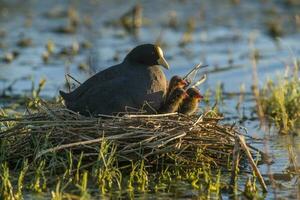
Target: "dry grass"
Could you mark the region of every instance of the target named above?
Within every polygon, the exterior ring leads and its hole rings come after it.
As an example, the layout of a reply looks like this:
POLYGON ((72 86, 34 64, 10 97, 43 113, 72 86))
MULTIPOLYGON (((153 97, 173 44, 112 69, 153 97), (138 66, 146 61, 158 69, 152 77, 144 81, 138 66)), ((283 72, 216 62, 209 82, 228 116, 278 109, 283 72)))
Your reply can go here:
POLYGON ((197 165, 205 163, 218 167, 222 166, 226 167, 229 163, 235 142, 235 135, 239 133, 237 127, 230 125, 224 125, 219 122, 223 119, 210 111, 198 116, 193 116, 189 117, 175 113, 164 115, 143 115, 103 116, 99 118, 85 117, 66 109, 59 107, 55 107, 42 103, 37 108, 37 112, 27 114, 17 117, 1 116, 0 121, 2 125, 0 135, 0 139, 3 141, 2 146, 5 155, 1 155, 1 161, 16 162, 21 159, 27 158, 33 161, 40 158, 46 159, 54 154, 57 156, 71 150, 75 154, 79 154, 83 153, 91 161, 96 160, 99 154, 100 144, 104 140, 114 144, 116 147, 116 154, 118 158, 118 162, 134 161, 142 159, 149 164, 156 164, 159 160, 163 158, 164 162, 177 160, 183 164, 192 165, 197 165))

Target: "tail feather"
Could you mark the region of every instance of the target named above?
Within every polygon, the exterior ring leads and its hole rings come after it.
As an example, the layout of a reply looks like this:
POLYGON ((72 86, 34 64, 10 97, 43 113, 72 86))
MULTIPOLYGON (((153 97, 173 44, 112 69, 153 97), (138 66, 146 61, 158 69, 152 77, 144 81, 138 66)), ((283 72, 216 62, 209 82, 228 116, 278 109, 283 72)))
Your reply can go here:
POLYGON ((64 92, 60 90, 59 92, 62 97, 64 100, 64 105, 69 109, 70 109, 70 105, 71 103, 69 93, 64 92))
POLYGON ((70 95, 70 94, 60 90, 59 92, 62 97, 65 101, 70 101, 71 100, 70 95))

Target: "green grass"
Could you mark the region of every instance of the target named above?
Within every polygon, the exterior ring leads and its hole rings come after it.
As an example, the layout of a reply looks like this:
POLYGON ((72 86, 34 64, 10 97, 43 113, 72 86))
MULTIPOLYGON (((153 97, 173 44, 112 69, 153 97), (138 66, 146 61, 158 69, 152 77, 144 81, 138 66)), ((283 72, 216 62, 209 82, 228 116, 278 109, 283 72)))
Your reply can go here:
MULTIPOLYGON (((98 161, 88 168, 84 166, 82 160, 73 157, 72 162, 76 165, 75 170, 69 162, 64 168, 55 173, 51 173, 51 163, 46 163, 44 159, 34 163, 28 164, 27 160, 24 161, 20 169, 15 169, 6 163, 1 164, 0 177, 1 177, 0 192, 1 199, 23 199, 23 194, 38 194, 41 196, 50 196, 54 200, 66 199, 72 197, 76 199, 90 199, 91 197, 100 196, 114 197, 123 196, 133 197, 138 194, 141 195, 167 193, 180 196, 177 192, 178 189, 183 190, 195 191, 199 197, 207 198, 212 197, 217 199, 220 195, 220 191, 224 188, 225 183, 221 184, 221 171, 212 170, 209 166, 200 166, 196 168, 187 169, 179 163, 169 167, 160 169, 155 169, 151 166, 145 166, 144 161, 142 160, 126 166, 119 166, 115 160, 115 156, 111 151, 103 157, 100 155, 98 161)), ((70 156, 73 153, 67 152, 70 156)), ((81 154, 83 158, 86 155, 81 154)), ((100 144, 105 146, 106 144, 100 144)))
MULTIPOLYGON (((36 195, 53 199, 53 200, 72 199, 96 199, 102 197, 115 198, 126 197, 132 199, 137 195, 141 196, 154 195, 167 195, 172 198, 181 197, 188 191, 193 193, 197 198, 204 199, 210 198, 217 199, 221 198, 222 191, 229 191, 230 186, 227 172, 217 168, 213 167, 208 164, 204 164, 197 166, 188 166, 183 162, 174 159, 173 163, 165 164, 163 159, 155 165, 146 165, 143 159, 131 162, 121 163, 117 160, 116 145, 104 140, 99 143, 99 150, 98 159, 94 161, 88 159, 90 153, 74 153, 69 150, 60 155, 56 154, 51 155, 53 158, 45 157, 36 159, 29 162, 25 159, 19 160, 15 163, 3 162, 0 168, 0 199, 16 200, 23 199, 25 194, 36 195)), ((244 195, 242 190, 234 192, 234 195, 244 195)), ((251 195, 251 192, 247 191, 247 195, 251 195)), ((251 185, 255 184, 255 180, 251 185)))
POLYGON ((294 66, 293 76, 289 78, 286 78, 279 76, 276 82, 269 80, 261 91, 260 94, 260 101, 266 118, 279 129, 279 132, 284 134, 293 133, 299 133, 300 123, 300 80, 298 66, 296 62, 294 66))

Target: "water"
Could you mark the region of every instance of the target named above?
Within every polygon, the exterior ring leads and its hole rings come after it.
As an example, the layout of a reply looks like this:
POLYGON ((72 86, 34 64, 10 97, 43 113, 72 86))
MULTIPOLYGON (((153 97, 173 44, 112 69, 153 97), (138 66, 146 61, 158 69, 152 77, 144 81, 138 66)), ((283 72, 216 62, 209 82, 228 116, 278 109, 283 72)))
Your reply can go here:
MULTIPOLYGON (((107 67, 120 62, 129 50, 138 44, 145 43, 153 43, 159 38, 171 69, 165 72, 168 78, 175 74, 182 75, 200 61, 211 66, 205 70, 208 75, 208 80, 200 87, 201 91, 214 90, 218 84, 223 83, 225 92, 239 92, 242 84, 247 92, 251 92, 252 78, 252 62, 249 56, 254 48, 259 52, 260 58, 257 67, 260 87, 268 79, 275 78, 279 74, 285 73, 285 65, 292 66, 293 56, 298 56, 300 52, 299 42, 300 37, 299 30, 295 20, 300 9, 299 5, 289 6, 282 1, 244 1, 239 4, 235 4, 228 0, 195 1, 171 0, 139 1, 143 8, 143 15, 145 24, 139 31, 138 37, 129 34, 120 26, 107 24, 117 22, 120 17, 134 5, 136 1, 125 2, 120 0, 106 1, 91 0, 87 1, 66 0, 62 1, 6 1, 0 0, 0 30, 6 32, 6 36, 2 37, 0 41, 0 57, 16 49, 21 54, 11 63, 0 62, 0 92, 15 81, 10 94, 21 94, 30 91, 33 81, 36 86, 41 78, 46 78, 47 84, 41 95, 48 99, 58 95, 58 90, 64 89, 65 73, 69 73, 81 82, 88 78, 95 71, 99 71, 107 67), (76 33, 72 34, 58 34, 53 30, 68 23, 66 17, 49 18, 44 14, 54 10, 65 10, 71 6, 79 13, 81 24, 76 33), (92 43, 92 48, 88 49, 81 48, 77 56, 57 56, 49 59, 48 63, 43 62, 42 55, 48 40, 52 40, 56 45, 55 52, 57 53, 64 47, 70 46, 75 42, 81 43, 86 41, 92 43), (268 35, 267 22, 273 19, 283 24, 284 35, 278 42, 268 35), (182 47, 179 44, 186 29, 186 21, 193 17, 196 25, 192 42, 182 47), (22 49, 15 44, 22 36, 32 38, 33 45, 22 49), (167 26, 172 13, 176 13, 178 25, 175 30, 167 26), (83 71, 78 69, 79 63, 91 63, 89 70, 83 71), (82 25, 85 21, 91 20, 91 26, 82 25)), ((253 145, 268 152, 275 161, 273 165, 260 165, 260 169, 265 176, 269 173, 284 173, 288 166, 289 160, 288 145, 292 148, 296 155, 300 156, 299 137, 295 136, 278 136, 275 131, 268 132, 258 129, 258 121, 248 121, 242 124, 247 128, 250 135, 264 139, 263 142, 257 142, 253 145)), ((292 199, 297 199, 298 185, 295 178, 289 181, 281 180, 275 180, 284 185, 279 190, 271 187, 267 198, 281 197, 292 199)), ((238 116, 235 107, 237 103, 238 97, 226 100, 222 110, 230 116, 238 116)), ((251 115, 254 104, 251 97, 242 103, 247 116, 251 115)))

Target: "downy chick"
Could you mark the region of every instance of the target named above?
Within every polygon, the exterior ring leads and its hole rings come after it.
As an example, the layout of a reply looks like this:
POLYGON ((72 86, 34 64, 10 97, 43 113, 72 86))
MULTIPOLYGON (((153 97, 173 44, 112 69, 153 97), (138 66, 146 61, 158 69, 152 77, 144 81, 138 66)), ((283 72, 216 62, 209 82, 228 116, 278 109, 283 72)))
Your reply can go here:
POLYGON ((186 87, 187 87, 188 83, 180 77, 176 75, 172 77, 169 83, 167 91, 165 98, 165 102, 169 101, 168 100, 168 99, 172 93, 176 88, 182 88, 182 89, 186 87))
POLYGON ((179 107, 182 103, 185 98, 188 98, 188 96, 184 89, 178 87, 176 88, 175 88, 169 96, 169 97, 161 108, 160 111, 162 113, 168 113, 177 112, 179 107))
POLYGON ((190 115, 194 114, 196 111, 198 107, 198 105, 200 101, 203 97, 200 93, 196 88, 189 88, 186 92, 188 95, 188 97, 183 100, 181 106, 180 104, 179 110, 178 112, 183 114, 190 115))

